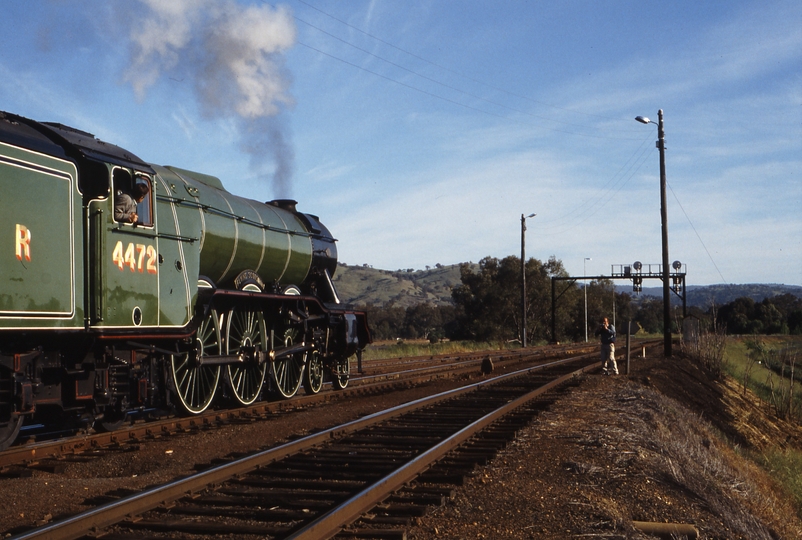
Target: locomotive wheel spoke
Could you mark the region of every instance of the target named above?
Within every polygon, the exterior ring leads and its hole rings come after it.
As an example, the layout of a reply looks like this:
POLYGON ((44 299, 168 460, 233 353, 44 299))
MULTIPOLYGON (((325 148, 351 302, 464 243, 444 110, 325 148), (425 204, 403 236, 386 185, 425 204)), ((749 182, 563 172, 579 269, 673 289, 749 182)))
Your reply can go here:
MULTIPOLYGON (((305 354, 301 353, 280 358, 274 361, 272 371, 275 388, 279 395, 285 399, 293 397, 297 392, 301 384, 304 365, 305 354)), ((289 347, 295 343, 295 338, 297 331, 290 329, 284 333, 284 347, 289 347)))
POLYGON ((323 383, 323 363, 322 359, 317 351, 313 351, 308 354, 306 369, 304 373, 303 381, 305 392, 310 395, 316 394, 321 390, 323 383))
POLYGON ((336 360, 334 367, 334 371, 332 374, 332 382, 334 387, 341 390, 347 387, 350 377, 350 357, 342 357, 336 360))
POLYGON ((10 446, 16 439, 22 425, 24 417, 21 415, 17 416, 12 416, 11 418, 0 420, 0 451, 4 450, 10 446))
POLYGON ((14 382, 10 371, 0 368, 0 451, 4 450, 14 442, 20 430, 23 420, 23 416, 15 413, 13 405, 13 398, 14 382))
POLYGON ((125 411, 111 410, 107 410, 104 414, 103 420, 102 420, 95 425, 96 429, 108 432, 114 431, 120 428, 127 423, 127 416, 125 411))
MULTIPOLYGON (((262 313, 234 308, 227 315, 226 342, 227 354, 236 354, 252 350, 257 352, 263 351, 266 340, 266 335, 264 319, 262 313)), ((241 364, 232 364, 227 367, 228 377, 235 399, 243 405, 248 405, 256 401, 260 394, 265 379, 267 363, 259 364, 252 359, 241 364)))
MULTIPOLYGON (((175 355, 171 357, 172 374, 176 395, 184 411, 191 414, 199 414, 208 408, 214 398, 220 377, 220 366, 203 366, 191 361, 189 353, 179 356, 175 355)), ((205 355, 221 355, 221 341, 219 321, 216 311, 212 310, 198 329, 196 339, 197 354, 200 359, 205 355)))

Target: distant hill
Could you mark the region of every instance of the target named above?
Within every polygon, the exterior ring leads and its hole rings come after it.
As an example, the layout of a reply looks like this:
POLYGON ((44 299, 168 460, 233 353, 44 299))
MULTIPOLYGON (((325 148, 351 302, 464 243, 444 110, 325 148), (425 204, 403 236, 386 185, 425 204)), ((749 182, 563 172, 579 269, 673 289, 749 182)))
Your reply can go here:
POLYGON ((440 265, 424 270, 401 270, 393 271, 377 269, 367 266, 350 266, 339 263, 333 280, 338 293, 343 302, 358 305, 372 304, 378 306, 393 305, 404 308, 422 303, 429 303, 435 305, 452 305, 451 292, 454 286, 460 284, 460 265, 440 265))
MULTIPOLYGON (((454 286, 460 284, 460 265, 439 265, 423 270, 408 269, 392 271, 373 268, 369 266, 350 266, 339 263, 333 280, 342 302, 357 305, 372 304, 378 306, 394 305, 400 307, 407 307, 426 302, 436 305, 452 304, 451 291, 454 286)), ((788 293, 802 298, 802 286, 775 284, 746 284, 735 285, 688 286, 687 297, 688 306, 695 306, 706 309, 714 303, 720 306, 741 297, 749 297, 757 301, 788 293)), ((639 297, 651 296, 662 298, 662 287, 644 287, 639 297)), ((630 285, 616 285, 616 291, 629 293, 637 300, 630 285)), ((672 303, 679 300, 672 292, 672 303)), ((478 265, 473 264, 474 270, 478 270, 478 265)))
MULTIPOLYGON (((775 284, 743 284, 735 285, 687 286, 687 305, 706 309, 714 305, 719 306, 729 303, 738 298, 748 297, 760 303, 763 299, 786 294, 790 294, 802 298, 802 286, 775 284)), ((644 287, 639 296, 650 296, 662 298, 662 287, 644 287)), ((626 292, 634 296, 631 285, 627 286, 617 285, 616 292, 626 292)), ((677 296, 672 293, 672 303, 679 300, 677 296)))

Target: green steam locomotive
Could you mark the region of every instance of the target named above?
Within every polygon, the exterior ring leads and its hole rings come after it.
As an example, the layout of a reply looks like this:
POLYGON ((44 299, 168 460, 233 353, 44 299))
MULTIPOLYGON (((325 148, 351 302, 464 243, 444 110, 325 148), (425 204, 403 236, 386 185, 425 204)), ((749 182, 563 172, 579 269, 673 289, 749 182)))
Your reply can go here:
POLYGON ((348 385, 351 357, 371 342, 365 314, 342 305, 331 280, 337 265, 336 240, 316 216, 297 212, 295 200, 279 200, 263 203, 230 194, 217 178, 192 171, 146 163, 128 151, 97 139, 91 134, 59 124, 38 122, 0 111, 0 450, 13 443, 24 424, 93 426, 97 429, 115 429, 138 415, 160 413, 199 414, 212 405, 246 406, 271 394, 291 398, 303 384, 306 393, 317 393, 328 378, 337 389, 348 385))

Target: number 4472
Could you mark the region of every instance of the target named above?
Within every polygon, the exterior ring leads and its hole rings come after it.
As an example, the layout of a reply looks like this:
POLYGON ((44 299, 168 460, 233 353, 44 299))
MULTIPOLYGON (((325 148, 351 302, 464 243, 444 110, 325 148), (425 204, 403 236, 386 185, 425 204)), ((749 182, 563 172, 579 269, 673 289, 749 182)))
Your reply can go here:
POLYGON ((150 274, 157 274, 157 268, 156 264, 157 254, 153 246, 149 245, 129 243, 126 249, 124 247, 122 241, 118 241, 113 251, 112 257, 113 263, 117 265, 120 270, 123 270, 125 266, 128 266, 131 272, 139 271, 141 273, 146 270, 150 274), (147 261, 144 260, 147 256, 147 261))

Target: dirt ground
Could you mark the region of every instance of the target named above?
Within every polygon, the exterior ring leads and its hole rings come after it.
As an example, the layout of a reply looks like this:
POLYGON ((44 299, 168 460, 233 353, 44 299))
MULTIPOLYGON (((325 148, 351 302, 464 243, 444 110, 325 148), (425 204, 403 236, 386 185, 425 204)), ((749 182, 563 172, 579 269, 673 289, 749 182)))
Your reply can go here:
MULTIPOLYGON (((802 526, 787 497, 762 472, 742 457, 745 452, 760 452, 772 446, 802 446, 802 430, 771 419, 754 399, 741 395, 739 386, 714 383, 689 360, 657 358, 633 359, 631 376, 590 375, 532 422, 513 443, 458 490, 455 499, 420 519, 407 536, 415 540, 478 538, 650 538, 631 525, 633 520, 693 524, 703 538, 802 538, 802 526)), ((193 436, 166 437, 130 452, 112 452, 84 462, 68 462, 64 473, 54 474, 36 470, 30 478, 0 478, 0 535, 88 508, 101 496, 119 489, 138 489, 192 472, 195 466, 228 454, 259 448, 466 382, 447 382, 281 414, 268 421, 230 426, 193 436)))
POLYGON ((413 540, 487 538, 492 539, 653 538, 632 525, 634 521, 693 525, 701 538, 737 539, 802 538, 802 525, 786 495, 742 455, 747 452, 760 452, 773 446, 800 445, 800 428, 770 419, 764 406, 750 396, 744 397, 736 384, 716 384, 694 364, 681 358, 633 359, 630 376, 591 375, 527 427, 514 442, 463 487, 452 502, 420 519, 408 536, 413 540))

